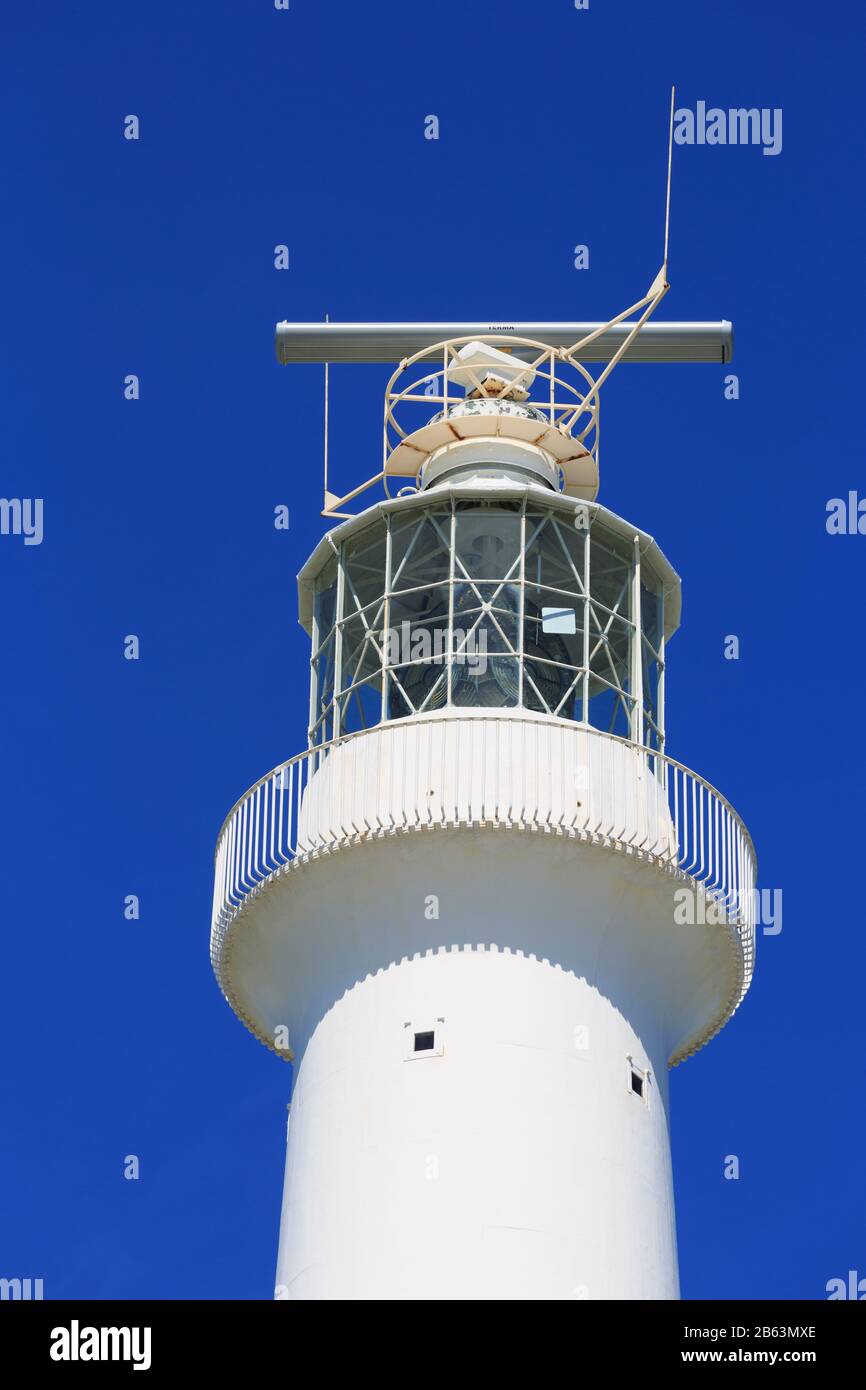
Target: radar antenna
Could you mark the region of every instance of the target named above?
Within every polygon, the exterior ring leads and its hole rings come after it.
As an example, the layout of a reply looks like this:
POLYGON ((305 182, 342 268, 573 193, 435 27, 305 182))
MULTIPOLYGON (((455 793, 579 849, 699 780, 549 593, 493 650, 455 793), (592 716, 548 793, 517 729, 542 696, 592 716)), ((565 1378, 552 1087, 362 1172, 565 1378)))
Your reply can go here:
POLYGON ((280 363, 324 363, 324 517, 341 519, 355 514, 341 510, 379 482, 388 496, 388 479, 399 476, 416 484, 432 454, 456 440, 484 436, 520 440, 544 451, 559 470, 561 490, 574 497, 595 498, 598 482, 600 390, 619 361, 728 363, 732 354, 733 335, 731 322, 649 323, 670 288, 668 273, 675 91, 671 88, 662 264, 646 295, 605 323, 333 323, 327 315, 321 323, 277 323, 274 341, 280 363), (379 472, 341 497, 330 490, 328 451, 330 363, 399 362, 385 391, 382 466, 379 472), (595 379, 586 363, 605 364, 595 379), (431 420, 422 414, 432 406, 441 407, 431 420))

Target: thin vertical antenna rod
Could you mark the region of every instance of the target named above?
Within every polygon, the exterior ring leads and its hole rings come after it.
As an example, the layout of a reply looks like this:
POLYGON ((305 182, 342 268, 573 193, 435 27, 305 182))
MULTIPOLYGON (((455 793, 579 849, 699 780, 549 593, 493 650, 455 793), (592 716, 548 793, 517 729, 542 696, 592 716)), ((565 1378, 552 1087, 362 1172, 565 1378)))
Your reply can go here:
POLYGON ((660 270, 644 298, 610 321, 608 325, 598 327, 566 350, 564 357, 576 359, 584 348, 613 325, 622 322, 626 316, 643 308, 642 316, 635 322, 627 325, 629 331, 609 360, 582 402, 580 409, 569 418, 572 428, 593 402, 597 409, 600 388, 617 364, 625 355, 634 339, 651 316, 670 288, 667 273, 672 163, 673 129, 675 102, 675 87, 671 86, 671 98, 665 208, 664 258, 660 270))
POLYGON ((673 134, 675 106, 675 86, 672 86, 671 94, 669 136, 666 200, 663 266, 665 281, 667 281, 668 250, 669 244, 670 207, 671 195, 672 163, 673 134))
MULTIPOLYGON (((324 497, 323 504, 326 509, 329 504, 328 477, 328 453, 329 399, 329 362, 325 359, 324 368, 324 497)), ((325 323, 329 322, 329 315, 325 313, 325 323)))

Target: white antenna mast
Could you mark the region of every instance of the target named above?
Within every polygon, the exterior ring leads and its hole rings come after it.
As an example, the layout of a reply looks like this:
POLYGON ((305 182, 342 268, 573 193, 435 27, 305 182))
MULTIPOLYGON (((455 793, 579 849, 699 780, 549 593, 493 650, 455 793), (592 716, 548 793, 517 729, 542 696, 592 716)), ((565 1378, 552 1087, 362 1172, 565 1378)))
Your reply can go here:
MULTIPOLYGON (((646 296, 613 319, 605 327, 621 324, 626 317, 642 309, 643 313, 635 323, 629 327, 629 331, 588 394, 581 409, 571 422, 572 429, 577 420, 589 409, 590 402, 597 402, 600 389, 618 363, 623 359, 632 343, 654 312, 670 288, 667 276, 669 237, 675 86, 671 90, 665 209, 664 251, 662 265, 646 296)), ((598 329, 575 343, 563 354, 567 358, 576 359, 582 355, 582 350, 600 336, 603 329, 598 329)))
POLYGON ((665 224, 665 233, 663 267, 666 280, 667 276, 669 237, 672 166, 673 136, 675 105, 675 86, 672 86, 671 93, 668 154, 665 224))

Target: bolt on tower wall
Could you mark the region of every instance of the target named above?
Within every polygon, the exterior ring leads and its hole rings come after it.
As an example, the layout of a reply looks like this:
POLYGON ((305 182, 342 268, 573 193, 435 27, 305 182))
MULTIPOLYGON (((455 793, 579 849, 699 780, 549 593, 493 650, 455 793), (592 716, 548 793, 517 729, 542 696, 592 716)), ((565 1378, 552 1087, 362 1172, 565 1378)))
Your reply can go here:
MULTIPOLYGON (((677 1298, 678 1284, 669 1131, 668 1069, 707 1042, 731 1016, 748 986, 753 960, 754 849, 738 814, 714 789, 665 753, 665 649, 679 622, 680 581, 652 538, 596 503, 598 392, 587 371, 557 347, 496 334, 423 347, 388 384, 382 480, 413 478, 398 494, 344 519, 319 544, 299 577, 301 619, 312 640, 309 749, 257 782, 226 819, 217 849, 211 958, 226 998, 257 1038, 297 1064, 289 1130, 277 1277, 278 1298, 677 1298), (682 892, 701 898, 698 928, 677 925, 682 892)), ((327 514, 346 504, 327 493, 327 514)))

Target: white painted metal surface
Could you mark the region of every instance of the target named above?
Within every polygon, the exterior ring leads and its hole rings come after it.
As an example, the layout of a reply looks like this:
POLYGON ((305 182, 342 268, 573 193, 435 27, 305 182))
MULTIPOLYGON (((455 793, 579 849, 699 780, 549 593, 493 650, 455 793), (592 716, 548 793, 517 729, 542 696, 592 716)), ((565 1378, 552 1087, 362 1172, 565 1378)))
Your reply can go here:
POLYGON ((742 997, 752 960, 754 860, 748 834, 723 798, 679 764, 593 730, 549 717, 475 711, 387 724, 301 756, 263 779, 233 810, 219 840, 213 938, 214 963, 233 1008, 263 1042, 300 1062, 292 1106, 276 1289, 278 1299, 672 1299, 678 1296, 668 1125, 667 1065, 689 1055, 723 1025, 742 997), (676 922, 675 895, 684 890, 705 905, 725 898, 731 912, 691 927, 676 922), (431 1033, 431 1046, 416 1052, 413 1043, 431 1033))
MULTIPOLYGON (((596 322, 488 323, 333 323, 323 322, 292 323, 285 321, 276 324, 275 341, 276 356, 281 363, 364 362, 392 363, 449 338, 511 335, 538 340, 557 348, 563 348, 604 328, 583 355, 586 361, 609 361, 635 326, 631 321, 606 325, 596 322)), ((726 363, 732 358, 733 332, 730 321, 650 323, 643 326, 628 349, 624 360, 636 362, 693 362, 726 363)))
MULTIPOLYGON (((683 1060, 714 1035, 735 1010, 748 986, 755 953, 755 856, 750 837, 737 813, 709 784, 673 760, 585 726, 539 716, 478 711, 393 722, 304 753, 273 770, 245 794, 224 823, 217 846, 211 948, 215 972, 228 1001, 260 1039, 276 1051, 275 1030, 287 1021, 284 1006, 304 985, 304 979, 281 980, 273 969, 275 954, 287 944, 286 968, 292 972, 293 941, 282 942, 294 913, 284 902, 296 891, 289 872, 301 866, 324 865, 318 888, 323 904, 305 927, 307 956, 319 949, 338 850, 384 842, 413 831, 461 828, 536 832, 555 841, 563 862, 575 867, 574 893, 579 896, 588 861, 575 853, 577 845, 612 851, 620 863, 629 861, 648 900, 659 897, 664 928, 683 960, 688 928, 676 929, 674 893, 685 885, 695 892, 696 916, 724 918, 701 929, 724 940, 731 966, 706 988, 698 1011, 689 988, 690 1009, 669 1021, 672 1044, 664 1062, 683 1060), (269 924, 263 938, 247 930, 246 924, 267 900, 269 924)), ((293 1050, 305 1040, 320 1015, 301 1002, 291 1032, 293 1050)), ((363 880, 365 910, 381 913, 388 888, 363 880)), ((603 855, 614 898, 621 869, 603 855)), ((361 953, 359 971, 337 976, 346 988, 368 969, 361 953)), ((418 937, 418 949, 439 944, 435 929, 418 937)), ((385 949, 403 954, 398 928, 385 949)), ((529 931, 514 941, 522 949, 537 939, 529 931)), ((535 885, 546 906, 549 882, 535 885)), ((510 851, 523 873, 520 845, 510 851)), ((504 927, 493 917, 489 939, 504 927)))
POLYGON ((580 362, 531 339, 488 334, 481 340, 459 338, 436 344, 402 361, 386 386, 383 445, 383 477, 416 477, 442 448, 459 440, 482 439, 519 441, 539 448, 562 474, 562 489, 569 495, 593 501, 598 491, 598 454, 600 402, 593 377, 580 362), (498 375, 486 375, 482 363, 500 359, 511 365, 499 369, 498 375), (430 406, 442 408, 430 419, 430 406))

